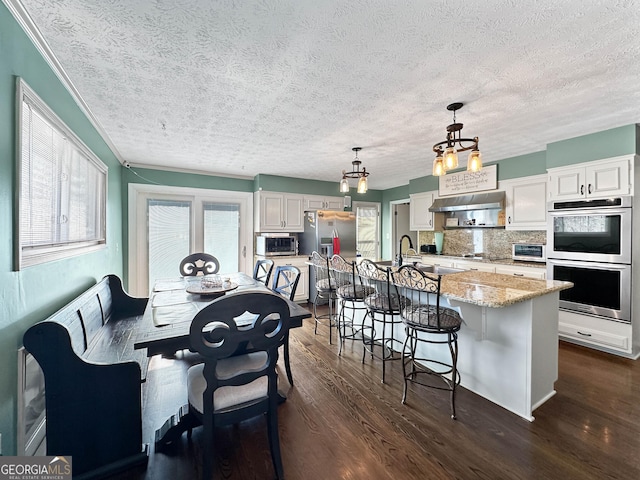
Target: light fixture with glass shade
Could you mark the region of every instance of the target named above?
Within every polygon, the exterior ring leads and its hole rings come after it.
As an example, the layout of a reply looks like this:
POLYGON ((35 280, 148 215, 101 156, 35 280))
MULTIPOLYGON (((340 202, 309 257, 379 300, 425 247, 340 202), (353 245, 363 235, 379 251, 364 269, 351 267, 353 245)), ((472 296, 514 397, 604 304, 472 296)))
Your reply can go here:
POLYGON ((353 147, 352 149, 355 153, 355 158, 352 162, 353 170, 349 172, 342 170, 342 178, 339 185, 341 193, 349 193, 350 187, 347 179, 352 178, 358 178, 357 189, 357 193, 366 193, 368 188, 367 178, 369 174, 364 166, 361 171, 360 168, 361 162, 358 158, 358 153, 363 147, 353 147))
POLYGON ((447 126, 447 139, 434 145, 433 150, 436 154, 433 164, 432 176, 442 176, 449 170, 458 169, 458 153, 465 151, 472 150, 468 158, 467 167, 467 171, 472 172, 476 172, 482 170, 482 157, 478 147, 479 140, 478 137, 470 138, 462 138, 460 133, 464 124, 456 122, 456 111, 462 107, 464 103, 456 102, 447 106, 447 110, 453 111, 453 123, 447 126))

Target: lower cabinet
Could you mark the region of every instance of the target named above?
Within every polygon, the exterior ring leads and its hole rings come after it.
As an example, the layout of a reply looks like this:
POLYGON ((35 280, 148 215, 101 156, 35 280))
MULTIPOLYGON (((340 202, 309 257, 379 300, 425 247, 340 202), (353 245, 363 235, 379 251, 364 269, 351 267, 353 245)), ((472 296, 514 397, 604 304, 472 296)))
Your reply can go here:
POLYGON ((546 279, 546 268, 529 267, 523 266, 499 265, 495 265, 495 273, 511 275, 518 277, 524 277, 540 279, 546 279))
POLYGON ((632 325, 630 324, 597 318, 566 311, 560 309, 559 316, 559 335, 561 339, 606 351, 611 351, 614 353, 632 354, 632 325))
POLYGON ((295 257, 273 258, 274 262, 274 268, 270 282, 272 284, 275 273, 276 266, 289 265, 295 266, 300 270, 301 274, 295 294, 294 301, 298 303, 305 303, 308 301, 309 293, 309 268, 307 264, 308 258, 307 256, 295 257))
POLYGON ((453 267, 465 270, 476 271, 480 271, 484 272, 495 273, 495 266, 491 264, 479 262, 480 261, 457 261, 453 263, 453 267))

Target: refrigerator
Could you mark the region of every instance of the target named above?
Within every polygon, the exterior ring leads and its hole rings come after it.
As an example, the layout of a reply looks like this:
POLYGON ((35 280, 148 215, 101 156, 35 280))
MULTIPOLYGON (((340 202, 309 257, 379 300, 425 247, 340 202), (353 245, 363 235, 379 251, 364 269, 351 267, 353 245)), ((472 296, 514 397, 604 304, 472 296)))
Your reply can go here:
MULTIPOLYGON (((349 260, 356 259, 356 212, 333 211, 320 210, 304 212, 304 232, 298 234, 298 250, 300 255, 310 255, 314 251, 329 257, 333 254, 333 233, 336 232, 340 241, 340 255, 349 260)), ((314 271, 310 268, 309 281, 309 297, 312 302, 316 294, 314 271)))

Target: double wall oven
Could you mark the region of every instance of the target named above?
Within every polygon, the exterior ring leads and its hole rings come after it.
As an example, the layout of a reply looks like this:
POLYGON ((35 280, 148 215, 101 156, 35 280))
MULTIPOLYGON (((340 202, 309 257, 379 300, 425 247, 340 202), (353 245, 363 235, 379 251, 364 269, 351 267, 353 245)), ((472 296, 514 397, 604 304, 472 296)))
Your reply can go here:
POLYGON ((547 278, 573 282, 574 288, 560 292, 560 308, 562 309, 627 323, 631 322, 631 303, 632 197, 620 197, 616 198, 574 201, 550 202, 549 207, 549 224, 547 238, 547 278))

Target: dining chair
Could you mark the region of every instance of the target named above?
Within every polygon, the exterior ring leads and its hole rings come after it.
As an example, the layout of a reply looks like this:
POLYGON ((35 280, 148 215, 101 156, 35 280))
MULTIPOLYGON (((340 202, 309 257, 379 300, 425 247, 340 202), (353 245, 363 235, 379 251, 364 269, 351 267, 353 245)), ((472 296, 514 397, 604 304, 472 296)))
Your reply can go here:
POLYGON ((372 358, 379 358, 382 362, 382 384, 385 380, 386 365, 388 361, 401 359, 401 355, 394 353, 402 351, 402 342, 397 340, 396 331, 402 323, 400 316, 400 301, 395 288, 391 282, 391 273, 389 267, 383 267, 368 259, 364 259, 356 266, 361 283, 371 289, 372 293, 364 298, 364 303, 367 309, 362 325, 362 333, 363 347, 362 363, 364 363, 367 351, 372 358), (376 347, 380 347, 379 354, 376 347))
POLYGON ((278 358, 278 349, 284 342, 289 329, 289 307, 285 299, 273 292, 239 292, 216 299, 196 315, 191 323, 189 337, 191 348, 202 355, 204 362, 189 368, 187 378, 189 413, 202 423, 204 431, 204 445, 202 449, 202 479, 212 479, 214 461, 214 427, 233 424, 266 413, 271 458, 277 478, 283 479, 283 471, 278 430, 277 406, 279 401, 276 366, 278 358))
MULTIPOLYGON (((271 288, 273 292, 277 293, 293 302, 301 273, 297 266, 287 265, 277 267, 274 275, 273 284, 271 288)), ((289 352, 289 332, 287 332, 287 336, 284 345, 284 361, 287 378, 292 387, 294 384, 290 365, 289 352)))
POLYGON ((256 263, 254 267, 253 278, 267 286, 269 285, 269 280, 270 280, 274 265, 274 261, 270 259, 261 259, 256 261, 256 263))
POLYGON ((340 356, 345 339, 356 339, 361 330, 357 327, 356 312, 363 310, 366 311, 366 307, 363 303, 364 299, 375 291, 367 285, 362 285, 356 274, 355 262, 349 262, 341 256, 334 254, 329 262, 330 274, 332 278, 332 282, 335 287, 335 294, 338 302, 339 310, 336 316, 336 323, 340 342, 338 355, 340 356))
POLYGON ((218 259, 212 255, 205 253, 193 253, 184 258, 179 265, 180 275, 184 277, 193 276, 214 274, 219 271, 220 267, 218 259))
POLYGON ((456 419, 455 402, 456 387, 460 382, 460 375, 457 369, 458 348, 457 333, 461 329, 462 318, 456 310, 442 306, 440 296, 442 275, 426 273, 412 265, 404 265, 391 274, 400 302, 400 314, 405 327, 406 337, 403 347, 403 358, 402 362, 404 382, 402 404, 406 403, 408 381, 427 387, 450 391, 451 418, 456 419), (434 345, 447 345, 450 358, 449 362, 442 356, 431 355, 427 357, 428 348, 419 348, 420 343, 434 345))

